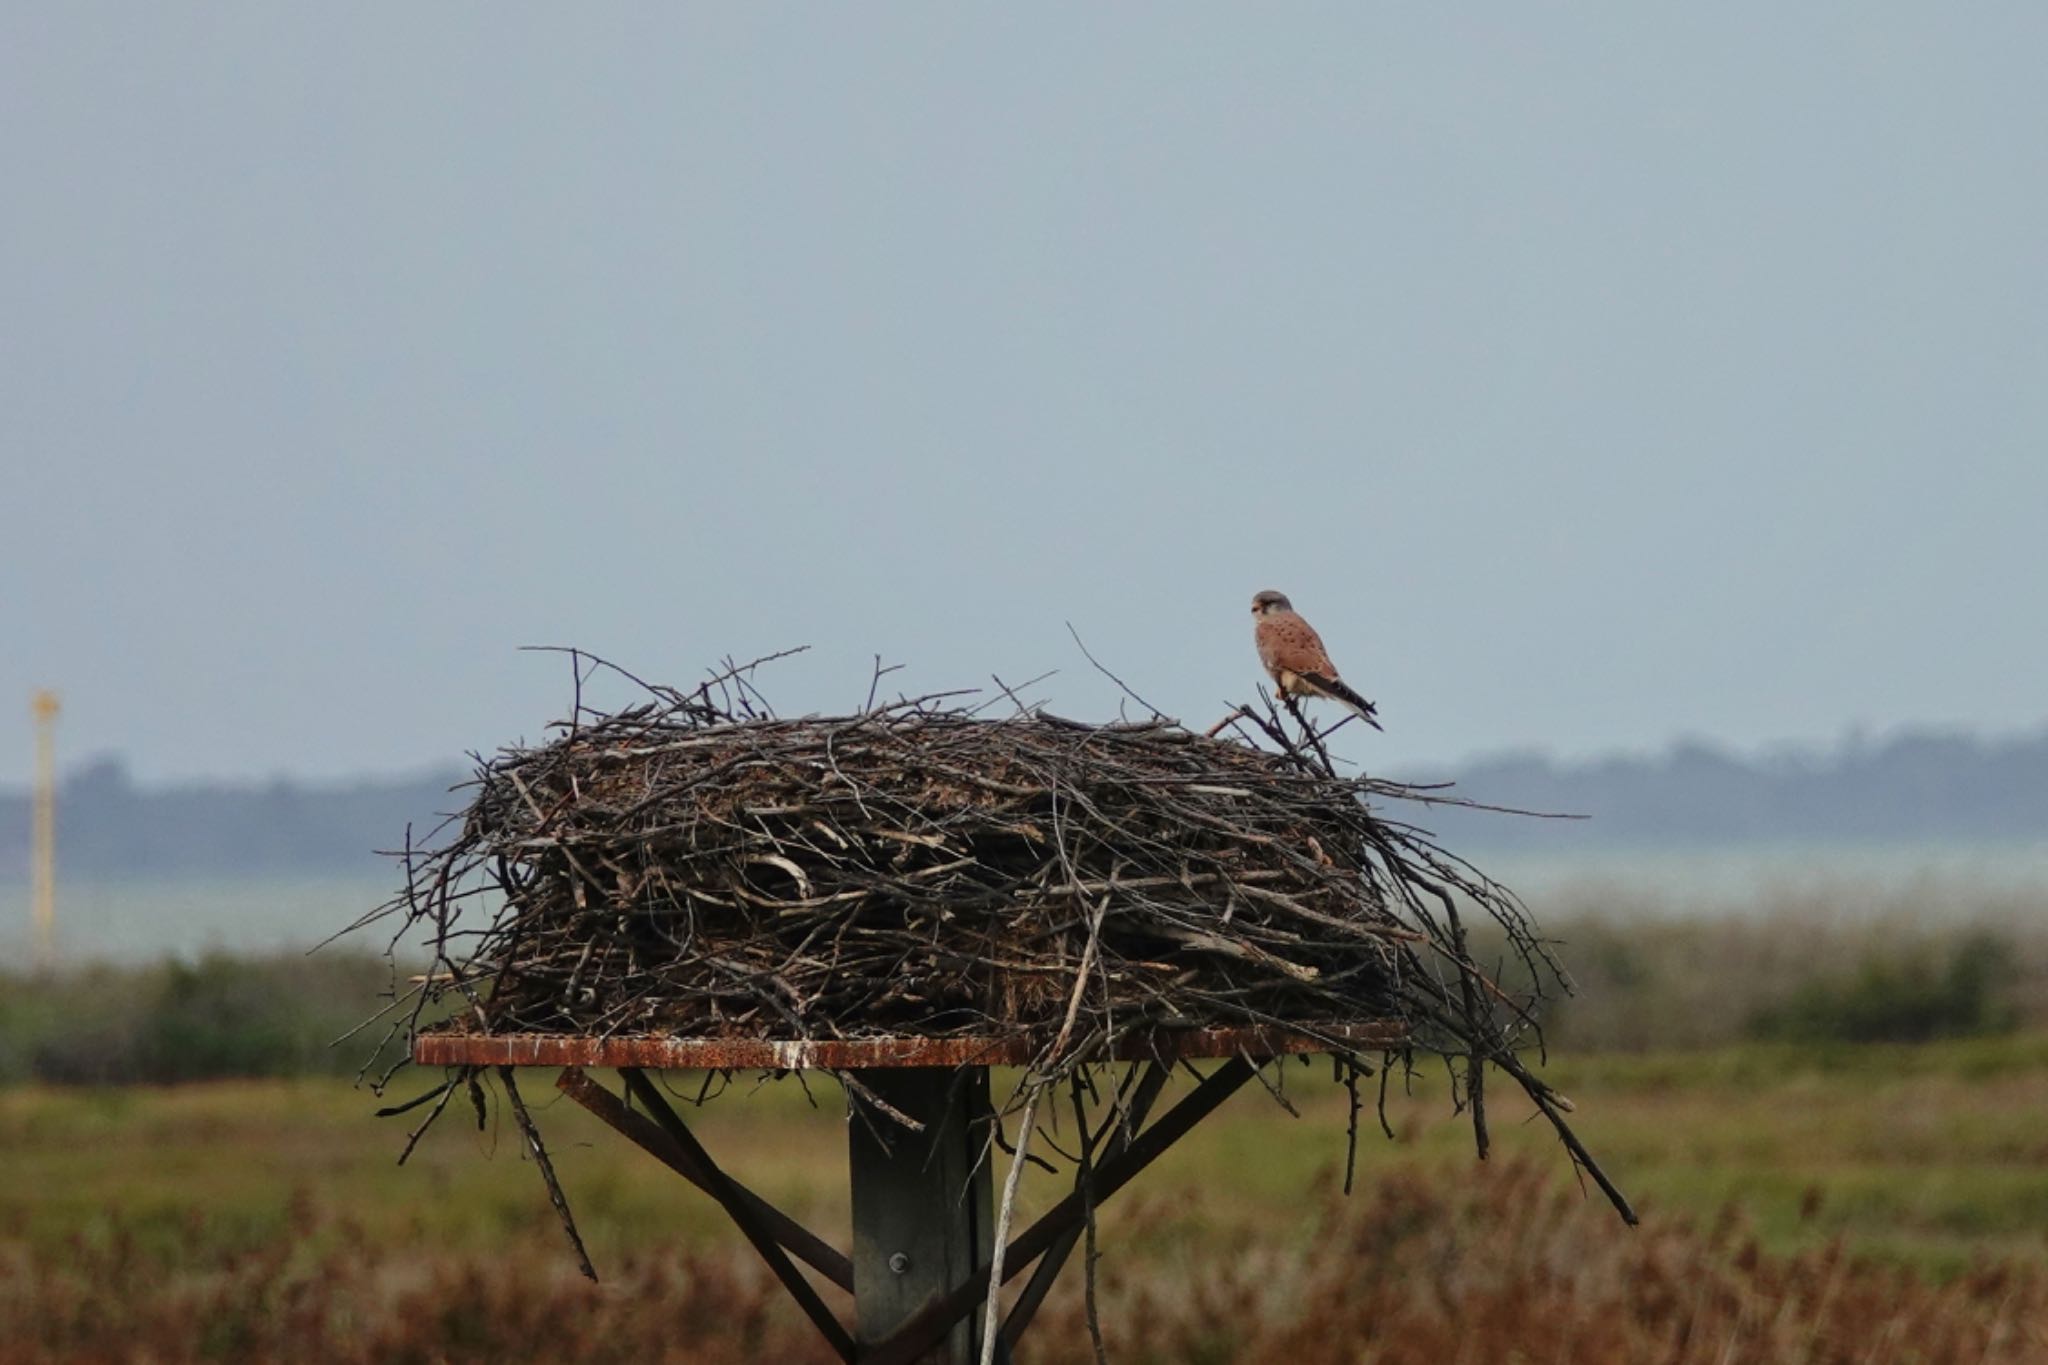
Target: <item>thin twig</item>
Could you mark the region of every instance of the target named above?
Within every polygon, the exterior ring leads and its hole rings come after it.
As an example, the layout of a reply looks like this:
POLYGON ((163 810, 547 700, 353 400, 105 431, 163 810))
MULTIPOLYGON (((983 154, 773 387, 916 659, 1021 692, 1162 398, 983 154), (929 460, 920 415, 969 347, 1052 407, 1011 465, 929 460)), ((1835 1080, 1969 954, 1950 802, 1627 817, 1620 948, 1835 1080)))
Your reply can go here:
POLYGON ((988 1294, 984 1309, 983 1339, 980 1354, 980 1365, 992 1365, 1001 1331, 1000 1297, 1003 1280, 1003 1266, 1017 1194, 1039 1102, 1047 1082, 1039 1081, 1031 1085, 1019 1123, 1018 1137, 999 1208, 994 1233, 988 1294))

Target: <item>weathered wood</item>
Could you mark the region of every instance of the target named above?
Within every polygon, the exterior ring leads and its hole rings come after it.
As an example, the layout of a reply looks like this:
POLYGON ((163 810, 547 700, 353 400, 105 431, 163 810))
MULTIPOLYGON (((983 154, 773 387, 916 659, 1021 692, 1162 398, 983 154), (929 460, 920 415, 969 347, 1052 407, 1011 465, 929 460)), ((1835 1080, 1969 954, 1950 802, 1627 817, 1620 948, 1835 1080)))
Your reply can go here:
MULTIPOLYGON (((850 1158, 857 1338, 864 1347, 886 1340, 904 1324, 965 1285, 992 1255, 994 1216, 990 1163, 981 1159, 988 1134, 989 1094, 986 1068, 943 1068, 877 1069, 858 1072, 858 1082, 886 1104, 924 1125, 923 1132, 912 1131, 856 1096, 850 1123, 850 1158)), ((944 1365, 963 1365, 978 1358, 980 1313, 970 1311, 939 1335, 919 1358, 944 1365)))
MULTIPOLYGON (((1101 1205, 1257 1073, 1255 1065, 1241 1058, 1226 1062, 1116 1156, 1097 1165, 1086 1191, 1068 1195, 1008 1245, 1002 1275, 1006 1282, 1055 1245, 1068 1230, 1082 1225, 1087 1204, 1101 1205)), ((973 1317, 986 1295, 993 1268, 991 1255, 948 1295, 923 1309, 863 1358, 864 1365, 904 1365, 923 1360, 936 1343, 950 1339, 957 1322, 973 1317)), ((859 1257, 856 1253, 856 1279, 859 1283, 859 1257)))

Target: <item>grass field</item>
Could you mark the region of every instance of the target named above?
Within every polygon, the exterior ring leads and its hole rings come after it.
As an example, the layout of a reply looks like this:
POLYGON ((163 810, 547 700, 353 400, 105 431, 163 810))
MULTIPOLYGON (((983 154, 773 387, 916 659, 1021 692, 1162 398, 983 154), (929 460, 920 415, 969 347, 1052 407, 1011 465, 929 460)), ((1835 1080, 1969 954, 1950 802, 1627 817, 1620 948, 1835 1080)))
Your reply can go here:
MULTIPOLYGON (((1340 1196, 1346 1103, 1321 1066, 1286 1069, 1293 1119, 1253 1086, 1103 1211, 1102 1312, 1116 1360, 1633 1360, 2048 1361, 2048 1034, 2027 1034, 1907 1047, 1742 1045, 1705 1051, 1564 1057, 1547 1073, 1580 1103, 1581 1133, 1645 1213, 1633 1233, 1575 1185, 1555 1141, 1502 1100, 1495 1115, 1497 1157, 1481 1169, 1436 1077, 1424 1074, 1389 1106, 1395 1137, 1363 1139, 1358 1192, 1340 1196)), ((371 1097, 336 1081, 270 1081, 149 1089, 0 1091, 0 1359, 814 1359, 818 1351, 709 1201, 572 1107, 535 1075, 527 1085, 605 1284, 578 1282, 538 1178, 509 1129, 443 1121, 404 1169, 393 1166, 407 1120, 373 1120, 371 1097)), ((738 1084, 691 1116, 709 1147, 748 1183, 837 1242, 845 1239, 844 1118, 836 1087, 738 1084)), ((1034 1359, 1091 1359, 1074 1275, 1034 1330, 1034 1359)), ((1040 1205, 1061 1192, 1056 1178, 1035 1177, 1025 1198, 1040 1205)))

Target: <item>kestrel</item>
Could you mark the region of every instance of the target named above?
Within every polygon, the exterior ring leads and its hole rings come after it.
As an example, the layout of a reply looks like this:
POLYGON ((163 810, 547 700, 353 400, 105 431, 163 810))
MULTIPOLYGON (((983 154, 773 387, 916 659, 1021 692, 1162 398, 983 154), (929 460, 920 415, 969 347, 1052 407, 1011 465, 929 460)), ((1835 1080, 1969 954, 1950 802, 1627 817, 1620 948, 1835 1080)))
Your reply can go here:
POLYGON ((1268 589, 1255 595, 1251 608, 1256 619, 1255 640, 1260 659, 1281 694, 1288 697, 1322 697, 1340 702, 1377 730, 1376 707, 1342 682, 1317 632, 1292 607, 1286 595, 1268 589))

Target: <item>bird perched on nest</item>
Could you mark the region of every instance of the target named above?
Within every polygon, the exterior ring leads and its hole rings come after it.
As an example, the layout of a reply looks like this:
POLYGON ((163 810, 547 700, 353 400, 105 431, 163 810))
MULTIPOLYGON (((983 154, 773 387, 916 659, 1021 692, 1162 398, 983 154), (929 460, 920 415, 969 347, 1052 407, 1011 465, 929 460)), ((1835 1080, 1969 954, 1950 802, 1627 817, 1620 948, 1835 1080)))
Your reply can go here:
POLYGON ((1283 698, 1318 697, 1339 701, 1376 729, 1383 729, 1376 718, 1376 707, 1344 683, 1329 658, 1318 633, 1293 608, 1285 594, 1267 589, 1256 594, 1251 605, 1256 620, 1255 639, 1260 659, 1283 698))

